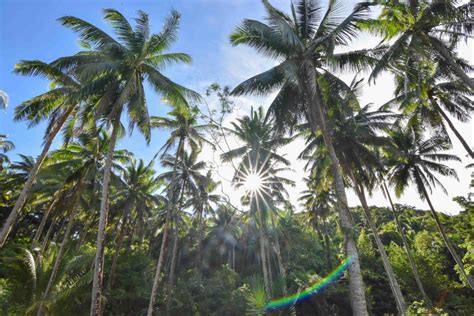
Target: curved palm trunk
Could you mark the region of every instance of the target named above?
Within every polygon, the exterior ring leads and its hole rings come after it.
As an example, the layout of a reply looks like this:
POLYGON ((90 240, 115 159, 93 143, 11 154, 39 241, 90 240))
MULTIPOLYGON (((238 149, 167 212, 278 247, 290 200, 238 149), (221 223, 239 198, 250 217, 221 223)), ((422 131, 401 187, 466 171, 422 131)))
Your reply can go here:
POLYGON ((254 200, 252 204, 257 208, 256 209, 259 219, 260 225, 259 234, 260 252, 262 265, 262 269, 264 280, 265 292, 267 300, 271 299, 271 286, 268 268, 267 262, 267 258, 265 249, 264 228, 264 223, 262 213, 258 204, 255 200, 255 197, 251 199, 254 200))
POLYGON ((93 190, 91 202, 90 213, 88 217, 88 220, 85 226, 82 230, 80 234, 80 238, 78 243, 77 244, 76 250, 79 250, 85 242, 87 238, 89 231, 90 227, 94 224, 95 220, 96 210, 95 208, 99 201, 98 194, 99 185, 99 181, 97 178, 97 173, 95 173, 93 179, 93 190))
POLYGON ((204 224, 203 211, 204 207, 200 205, 199 218, 199 224, 198 241, 198 245, 196 263, 196 267, 199 273, 203 272, 202 271, 202 245, 204 237, 204 224))
POLYGON ((69 220, 58 252, 56 256, 55 260, 49 280, 46 288, 43 294, 42 300, 39 307, 37 312, 37 316, 40 316, 44 314, 44 302, 47 298, 53 284, 56 278, 65 248, 71 232, 72 227, 74 223, 74 219, 79 211, 80 209, 80 205, 79 201, 80 195, 80 188, 81 184, 80 183, 76 192, 76 197, 74 203, 73 209, 69 217, 69 220))
POLYGON ((164 226, 163 231, 163 236, 160 249, 160 253, 156 269, 148 308, 147 312, 147 316, 152 316, 155 304, 158 287, 161 280, 161 271, 164 259, 165 252, 168 235, 169 224, 171 217, 172 208, 174 191, 176 183, 177 168, 180 152, 181 154, 184 139, 181 136, 178 146, 175 159, 175 163, 173 168, 173 172, 172 179, 170 184, 170 188, 171 196, 166 208, 166 217, 164 226))
POLYGON ((2 227, 0 234, 0 247, 1 249, 4 245, 12 228, 17 220, 21 210, 24 205, 34 183, 37 175, 42 164, 48 153, 50 147, 55 137, 62 127, 64 123, 69 116, 73 109, 74 108, 70 108, 61 115, 57 122, 53 125, 49 134, 46 138, 43 148, 41 153, 37 159, 33 168, 29 171, 28 178, 13 208, 5 222, 2 227))
POLYGON ((177 227, 175 227, 173 237, 174 241, 173 242, 172 256, 170 266, 170 271, 167 288, 166 309, 166 314, 169 315, 172 300, 171 299, 172 290, 174 283, 174 279, 176 264, 176 260, 178 247, 178 243, 179 239, 178 234, 177 227))
POLYGON ((362 205, 367 222, 373 235, 376 242, 377 248, 382 260, 385 271, 389 280, 390 287, 393 295, 395 299, 398 311, 402 315, 406 315, 407 308, 405 300, 403 296, 399 285, 392 267, 389 261, 388 256, 384 248, 384 246, 381 240, 376 226, 373 220, 368 206, 363 188, 356 184, 355 183, 354 188, 362 205))
POLYGON ((43 240, 41 247, 41 252, 44 252, 48 243, 49 240, 52 232, 54 228, 54 226, 56 222, 56 218, 53 218, 46 234, 46 235, 43 240))
POLYGON ((286 271, 283 265, 283 262, 281 254, 281 250, 278 235, 276 229, 276 227, 274 217, 272 213, 271 218, 273 228, 273 232, 275 241, 275 251, 277 255, 277 258, 279 270, 281 276, 283 280, 283 289, 284 293, 282 294, 286 295, 287 294, 286 275, 286 271))
POLYGON ((97 235, 96 252, 94 263, 94 272, 92 293, 91 300, 91 310, 90 315, 92 316, 101 315, 102 312, 101 307, 102 293, 104 260, 105 232, 107 224, 109 187, 111 175, 112 163, 120 122, 120 113, 118 113, 113 122, 113 127, 104 169, 104 174, 102 191, 100 209, 100 213, 99 226, 97 235))
POLYGON ((54 208, 58 201, 58 194, 56 194, 60 191, 57 191, 53 196, 53 200, 52 200, 43 216, 39 226, 32 241, 32 247, 34 247, 37 245, 42 234, 47 221, 52 210, 54 208))
POLYGON ((415 261, 407 240, 396 211, 389 192, 385 182, 383 182, 383 188, 386 193, 391 206, 391 209, 394 216, 398 231, 402 239, 403 244, 406 251, 409 262, 416 282, 419 290, 424 300, 427 307, 431 308, 432 303, 429 297, 424 289, 415 261))
POLYGON ((109 292, 113 284, 115 276, 115 272, 117 265, 118 258, 120 254, 120 250, 122 247, 123 242, 125 235, 125 230, 126 232, 129 217, 128 215, 130 210, 127 206, 127 209, 124 214, 123 216, 122 223, 115 245, 114 254, 107 282, 105 290, 106 293, 109 292))
POLYGON ((431 41, 437 51, 440 53, 444 60, 461 80, 468 86, 469 86, 471 90, 474 90, 474 80, 467 75, 462 69, 453 59, 453 57, 448 50, 442 43, 437 40, 433 40, 431 41))
POLYGON ((457 264, 462 274, 471 288, 474 289, 474 281, 472 277, 468 275, 466 271, 463 263, 461 259, 454 248, 450 240, 445 231, 444 227, 439 219, 438 215, 433 206, 430 199, 427 191, 424 185, 422 187, 426 199, 428 203, 433 217, 436 223, 438 229, 446 246, 457 264))
POLYGON ((438 111, 449 126, 451 130, 455 135, 457 138, 461 143, 471 158, 474 158, 474 153, 470 146, 468 145, 466 141, 459 132, 454 125, 450 119, 447 115, 436 102, 432 102, 438 110, 438 111))
POLYGON ((334 187, 337 199, 339 218, 341 229, 343 234, 346 256, 350 257, 352 261, 349 267, 349 283, 352 311, 355 316, 368 315, 367 307, 362 276, 360 267, 360 263, 355 238, 355 228, 350 214, 339 161, 334 148, 331 135, 326 123, 328 119, 323 107, 323 100, 316 81, 316 73, 314 67, 306 67, 307 76, 306 85, 306 91, 309 103, 308 113, 312 130, 314 134, 319 127, 322 133, 325 144, 331 160, 331 167, 334 178, 334 187))

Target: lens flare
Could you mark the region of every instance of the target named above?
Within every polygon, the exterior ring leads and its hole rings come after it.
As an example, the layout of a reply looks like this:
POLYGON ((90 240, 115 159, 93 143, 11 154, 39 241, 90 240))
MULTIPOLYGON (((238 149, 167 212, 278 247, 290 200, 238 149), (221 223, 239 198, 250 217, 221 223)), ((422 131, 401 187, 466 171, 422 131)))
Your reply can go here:
POLYGON ((338 279, 342 276, 343 272, 348 269, 352 261, 352 257, 349 256, 337 267, 330 273, 325 277, 309 287, 303 290, 291 295, 273 300, 268 303, 265 307, 265 311, 269 311, 278 309, 304 300, 308 298, 313 295, 323 291, 329 284, 338 279))
POLYGON ((263 182, 262 178, 259 174, 255 173, 251 173, 247 175, 244 182, 244 187, 246 191, 251 191, 249 192, 261 190, 263 182))

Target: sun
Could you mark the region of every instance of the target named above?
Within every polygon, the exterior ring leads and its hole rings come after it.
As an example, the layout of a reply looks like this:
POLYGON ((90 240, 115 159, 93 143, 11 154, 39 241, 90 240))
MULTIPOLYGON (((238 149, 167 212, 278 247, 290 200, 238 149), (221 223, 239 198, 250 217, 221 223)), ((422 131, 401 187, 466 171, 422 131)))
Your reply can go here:
POLYGON ((256 173, 251 173, 247 175, 246 176, 243 184, 246 191, 255 192, 261 190, 261 189, 263 185, 263 181, 262 176, 256 173))

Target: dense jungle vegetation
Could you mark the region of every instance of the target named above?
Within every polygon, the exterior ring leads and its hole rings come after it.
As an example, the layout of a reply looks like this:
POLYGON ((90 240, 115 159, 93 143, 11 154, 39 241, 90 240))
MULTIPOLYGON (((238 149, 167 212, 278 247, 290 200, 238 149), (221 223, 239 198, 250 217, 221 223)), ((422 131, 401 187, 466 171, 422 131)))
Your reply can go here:
MULTIPOLYGON (((445 0, 380 0, 356 4, 351 14, 342 14, 344 1, 294 0, 281 9, 261 0, 267 15, 259 21, 246 19, 228 36, 232 44, 248 46, 275 63, 273 67, 233 87, 214 84, 200 94, 177 83, 162 73, 168 65, 191 62, 191 55, 172 52, 172 44, 178 40, 180 13, 172 10, 160 29, 151 28, 148 14, 140 10, 132 21, 114 9, 103 9, 103 19, 114 29, 111 34, 76 16, 63 16, 58 22, 77 33, 82 49, 72 56, 58 56, 54 61, 20 60, 13 71, 19 75, 39 77, 49 81, 49 89, 13 107, 16 121, 27 121, 30 127, 48 121, 41 152, 35 157, 8 153, 16 146, 8 137, 8 126, 0 126, 0 241, 0 315, 336 315, 431 314, 474 315, 474 196, 453 197, 463 210, 458 215, 445 215, 431 200, 434 188, 442 188, 446 177, 457 178, 454 163, 470 174, 474 156, 471 140, 456 129, 458 122, 469 122, 474 111, 472 65, 457 54, 460 43, 472 41, 474 4, 445 0), (290 202, 288 191, 296 182, 286 176, 293 163, 282 154, 282 148, 298 140, 305 140, 298 158, 306 163, 306 188, 295 205, 290 202), (382 73, 390 73, 396 81, 392 99, 384 104, 365 105, 360 102, 363 85, 376 81, 382 73), (139 152, 130 152, 119 143, 134 130, 148 140, 156 134, 166 135, 166 140, 151 161, 143 161, 139 152), (279 308, 268 309, 268 303, 318 284, 346 259, 350 261, 344 274, 304 300, 294 299, 279 308), (233 186, 242 196, 237 206, 221 188, 222 177, 215 168, 221 163, 233 167, 233 186), (240 95, 272 96, 271 104, 253 105, 251 112, 234 117, 240 95), (170 111, 166 117, 149 116, 146 87, 151 87, 170 111), (415 187, 426 209, 394 202, 411 186, 415 187), (380 45, 359 50, 350 49, 363 31, 381 37, 380 45), (368 196, 382 190, 389 207, 369 205, 368 196), (347 191, 354 191, 359 207, 349 207, 347 191), (461 158, 449 151, 454 143, 466 153, 461 158), (352 76, 350 83, 340 78, 343 74, 352 76), (217 160, 205 154, 210 148, 217 160), (211 97, 219 106, 209 107, 211 97)), ((9 111, 7 93, 0 92, 0 106, 9 111)))

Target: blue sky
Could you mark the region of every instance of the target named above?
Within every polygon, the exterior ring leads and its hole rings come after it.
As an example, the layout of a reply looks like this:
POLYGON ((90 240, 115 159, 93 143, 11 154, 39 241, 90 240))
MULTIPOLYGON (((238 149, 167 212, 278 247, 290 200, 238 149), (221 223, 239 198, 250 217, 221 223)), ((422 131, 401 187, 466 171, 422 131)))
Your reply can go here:
MULTIPOLYGON (((39 78, 18 76, 12 73, 15 64, 20 60, 37 59, 49 62, 60 56, 69 55, 78 52, 77 35, 60 25, 56 20, 63 15, 77 16, 106 30, 111 31, 102 19, 102 8, 116 8, 131 20, 141 8, 150 15, 152 32, 158 32, 166 15, 173 7, 182 14, 181 25, 178 40, 170 51, 189 53, 193 59, 193 64, 170 67, 164 71, 167 76, 177 82, 202 93, 208 85, 214 82, 234 86, 249 77, 269 68, 274 62, 259 56, 249 48, 230 46, 228 38, 230 32, 245 18, 261 19, 265 13, 260 0, 70 0, 0 0, 0 89, 9 95, 10 105, 6 112, 0 111, 0 134, 7 134, 17 147, 10 155, 14 161, 17 153, 36 156, 40 152, 45 123, 28 130, 26 122, 12 122, 14 107, 24 101, 47 90, 48 82, 39 78)), ((449 192, 448 197, 439 190, 434 190, 433 199, 440 211, 452 213, 461 210, 452 200, 452 196, 468 194, 469 172, 462 167, 468 162, 463 158, 463 163, 455 165, 461 180, 444 179, 449 192)), ((149 160, 161 146, 167 134, 159 131, 153 131, 150 146, 138 132, 120 141, 118 147, 133 151, 138 158, 149 160)), ((381 104, 392 97, 393 82, 389 75, 382 75, 374 86, 365 85, 361 103, 381 104)), ((304 162, 295 160, 303 145, 300 140, 284 149, 284 154, 295 163, 291 164, 295 171, 288 176, 297 182, 297 188, 290 189, 291 199, 295 204, 300 191, 305 188, 301 180, 306 174, 303 170, 304 162)), ((270 97, 264 98, 242 97, 237 100, 237 110, 233 117, 247 113, 251 105, 269 105, 270 97)), ((149 110, 152 115, 165 115, 169 109, 161 103, 159 97, 148 88, 147 93, 149 110)), ((362 33, 349 49, 361 49, 375 46, 380 40, 362 33)), ((412 187, 399 202, 427 209, 425 205, 418 197, 416 192, 412 187)), ((470 144, 474 143, 474 124, 455 124, 470 144)), ((460 50, 462 57, 474 61, 474 48, 472 42, 468 45, 462 46, 460 50)), ((230 183, 223 180, 223 190, 230 195, 233 202, 237 202, 240 196, 230 187, 230 183)), ((369 201, 377 205, 388 205, 382 195, 378 192, 369 201)), ((290 0, 272 0, 274 5, 285 10, 289 8, 290 0)), ((455 139, 453 153, 464 157, 464 153, 459 143, 455 139)), ((220 173, 224 178, 231 178, 232 170, 224 166, 220 173)), ((344 8, 350 11, 356 0, 343 0, 344 8)), ((349 192, 350 205, 357 205, 358 201, 353 193, 349 192)), ((210 149, 205 149, 203 159, 212 160, 210 149)), ((60 137, 52 146, 57 147, 61 142, 60 137)), ((347 74, 342 77, 349 80, 353 77, 347 74)), ((216 100, 207 100, 211 103, 216 100)))
MULTIPOLYGON (((88 1, 52 0, 48 1, 30 0, 1 0, 0 5, 0 61, 0 89, 6 91, 10 99, 10 106, 6 113, 0 113, 0 125, 2 133, 6 132, 16 145, 16 150, 11 154, 20 153, 32 155, 39 154, 45 123, 29 130, 24 122, 13 123, 13 110, 15 106, 28 99, 47 90, 47 81, 40 78, 24 77, 12 73, 15 64, 20 60, 37 59, 48 62, 58 57, 72 54, 78 51, 77 36, 70 30, 63 27, 57 22, 57 18, 66 15, 77 16, 106 30, 110 30, 102 20, 102 8, 116 8, 129 18, 133 18, 139 9, 149 13, 153 31, 158 32, 161 28, 162 22, 172 8, 177 9, 182 15, 179 39, 170 51, 189 53, 193 59, 193 64, 173 66, 164 71, 168 76, 177 82, 201 92, 212 82, 235 85, 242 76, 233 76, 231 68, 223 67, 227 61, 222 58, 224 51, 232 49, 228 40, 229 32, 245 17, 259 18, 263 12, 260 1, 183 0, 179 1, 158 0, 136 1, 88 1)), ((137 153, 139 157, 149 159, 165 137, 164 133, 154 132, 150 146, 146 146, 143 136, 136 134, 120 143, 120 147, 124 147, 137 153)), ((159 97, 150 89, 147 94, 150 113, 154 115, 164 115, 169 110, 166 105, 161 104, 159 97)))

